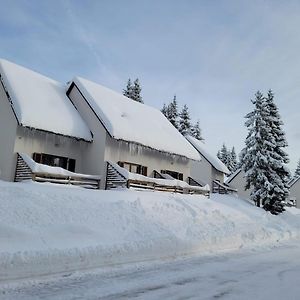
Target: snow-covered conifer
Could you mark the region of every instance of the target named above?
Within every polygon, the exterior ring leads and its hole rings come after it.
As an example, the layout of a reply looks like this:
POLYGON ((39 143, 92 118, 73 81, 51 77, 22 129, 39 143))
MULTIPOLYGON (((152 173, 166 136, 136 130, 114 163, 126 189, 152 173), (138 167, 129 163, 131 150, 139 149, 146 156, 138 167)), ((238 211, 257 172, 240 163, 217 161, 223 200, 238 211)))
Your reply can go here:
POLYGON ((132 90, 132 96, 131 98, 136 101, 142 103, 143 103, 142 97, 141 94, 141 88, 138 77, 134 82, 134 84, 132 90))
POLYGON ((174 127, 178 129, 178 108, 176 96, 175 94, 174 97, 172 101, 167 107, 167 117, 170 122, 171 122, 174 127))
POLYGON ((241 155, 242 165, 246 175, 246 189, 252 189, 250 198, 259 206, 262 204, 265 210, 269 211, 273 214, 277 214, 284 211, 283 203, 288 194, 287 185, 287 176, 289 172, 285 165, 288 160, 287 154, 281 149, 287 146, 284 133, 281 128, 282 122, 276 106, 273 100, 273 95, 270 90, 266 99, 260 92, 256 93, 255 98, 252 102, 254 105, 254 110, 246 115, 246 120, 245 124, 248 129, 248 134, 245 143, 245 147, 242 151, 241 155))
POLYGON ((187 105, 184 105, 183 109, 182 110, 179 115, 179 126, 178 130, 180 131, 182 135, 186 135, 191 133, 191 126, 190 117, 187 105))
POLYGON ((191 128, 191 135, 195 138, 199 140, 202 140, 203 142, 204 138, 202 136, 201 132, 200 123, 198 119, 197 121, 191 128))
POLYGON ((127 82, 126 88, 124 89, 123 90, 123 95, 129 98, 132 98, 133 90, 133 88, 130 77, 127 82))

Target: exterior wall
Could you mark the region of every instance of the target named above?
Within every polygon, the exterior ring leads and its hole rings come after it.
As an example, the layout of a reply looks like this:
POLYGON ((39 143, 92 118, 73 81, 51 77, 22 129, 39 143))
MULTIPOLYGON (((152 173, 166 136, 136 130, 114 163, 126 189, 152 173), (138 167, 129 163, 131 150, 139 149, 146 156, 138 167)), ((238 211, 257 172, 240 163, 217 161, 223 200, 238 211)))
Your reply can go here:
POLYGON ((192 161, 191 164, 191 172, 190 170, 191 175, 190 176, 197 181, 197 180, 201 183, 205 184, 209 184, 212 189, 213 173, 213 169, 211 165, 206 159, 201 156, 202 160, 200 161, 192 161))
POLYGON ((86 150, 84 154, 83 163, 82 168, 84 173, 99 175, 104 175, 104 158, 106 139, 107 133, 105 129, 100 122, 79 91, 75 85, 68 94, 69 97, 85 122, 93 133, 93 141, 91 145, 86 150))
POLYGON ((224 183, 224 173, 218 170, 213 167, 212 168, 212 179, 214 180, 218 180, 222 183, 224 183))
POLYGON ((251 191, 249 190, 245 191, 246 180, 245 180, 244 176, 244 172, 242 171, 238 173, 238 175, 231 180, 233 181, 230 181, 229 186, 230 186, 238 190, 238 196, 243 199, 249 199, 251 191))
POLYGON ((299 208, 300 208, 300 180, 298 180, 290 189, 290 194, 289 198, 291 199, 295 199, 296 201, 296 207, 299 208))
POLYGON ((45 153, 53 155, 68 157, 76 160, 75 171, 79 173, 84 173, 83 166, 83 158, 86 151, 90 146, 90 144, 86 142, 82 141, 78 141, 72 138, 61 136, 56 135, 51 133, 44 132, 37 130, 33 130, 19 126, 17 129, 17 134, 14 147, 14 152, 19 152, 28 154, 31 158, 34 152, 41 153, 45 153))
POLYGON ((169 155, 165 153, 150 149, 146 147, 122 141, 118 141, 107 136, 105 153, 104 160, 109 160, 115 162, 122 161, 140 164, 148 168, 147 172, 147 176, 153 177, 153 170, 160 171, 165 169, 178 172, 183 173, 183 178, 185 181, 189 175, 190 177, 190 160, 176 155, 169 155))
POLYGON ((14 144, 18 125, 12 109, 4 89, 0 81, 0 118, 1 122, 0 137, 0 177, 2 180, 13 181, 14 177, 15 170, 16 164, 16 155, 14 155, 14 144))

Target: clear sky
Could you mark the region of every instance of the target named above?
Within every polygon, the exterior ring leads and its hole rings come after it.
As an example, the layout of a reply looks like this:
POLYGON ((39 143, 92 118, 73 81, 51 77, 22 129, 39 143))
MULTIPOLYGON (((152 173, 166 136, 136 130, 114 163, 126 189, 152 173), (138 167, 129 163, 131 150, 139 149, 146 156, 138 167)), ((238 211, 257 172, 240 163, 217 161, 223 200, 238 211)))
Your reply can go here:
POLYGON ((179 0, 124 0, 66 1, 0 0, 1 7, 0 28, 0 57, 28 67, 62 82, 69 81, 75 74, 97 82, 118 91, 122 91, 128 78, 139 78, 143 87, 142 94, 145 103, 160 109, 164 102, 169 103, 176 93, 180 107, 187 103, 194 123, 198 118, 208 146, 215 154, 225 141, 228 146, 235 146, 238 152, 243 146, 246 134, 244 126, 244 115, 252 109, 250 100, 258 89, 264 92, 271 88, 275 94, 275 100, 280 109, 289 145, 288 151, 293 170, 300 156, 300 75, 300 1, 265 1, 179 0))

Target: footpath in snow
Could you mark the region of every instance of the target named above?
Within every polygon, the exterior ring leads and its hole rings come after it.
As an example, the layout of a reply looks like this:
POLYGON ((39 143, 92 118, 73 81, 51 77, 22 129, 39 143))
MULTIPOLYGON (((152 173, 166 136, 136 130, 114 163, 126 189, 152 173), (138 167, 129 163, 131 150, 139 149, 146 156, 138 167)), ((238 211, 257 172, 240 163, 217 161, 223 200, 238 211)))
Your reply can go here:
POLYGON ((0 281, 4 282, 12 279, 23 278, 76 270, 94 268, 116 264, 170 258, 183 255, 213 253, 243 248, 265 247, 292 238, 298 238, 300 227, 300 216, 297 209, 293 208, 279 216, 274 216, 244 201, 231 196, 212 195, 211 199, 196 195, 183 195, 158 192, 145 192, 128 190, 120 191, 98 191, 44 184, 30 183, 8 183, 0 181, 0 281))

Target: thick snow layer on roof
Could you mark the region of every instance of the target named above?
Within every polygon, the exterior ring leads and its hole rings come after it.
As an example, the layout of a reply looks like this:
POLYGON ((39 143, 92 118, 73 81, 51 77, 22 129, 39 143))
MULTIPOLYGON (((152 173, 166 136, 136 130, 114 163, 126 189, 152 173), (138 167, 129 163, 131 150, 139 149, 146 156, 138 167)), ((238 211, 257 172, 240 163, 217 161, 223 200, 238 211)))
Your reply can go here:
POLYGON ((186 136, 186 138, 197 150, 202 156, 208 160, 215 169, 226 174, 230 174, 230 172, 226 166, 218 159, 216 155, 212 155, 203 142, 198 140, 191 136, 186 136))
POLYGON ((116 139, 134 142, 158 150, 187 157, 196 160, 201 159, 198 153, 170 123, 159 110, 143 104, 134 101, 116 92, 88 80, 76 77, 74 82, 86 99, 111 136, 116 139))
POLYGON ((0 59, 0 71, 3 82, 8 93, 11 99, 13 108, 20 125, 33 128, 47 131, 90 141, 93 139, 90 131, 75 108, 66 95, 64 85, 33 71, 5 60, 0 59))

